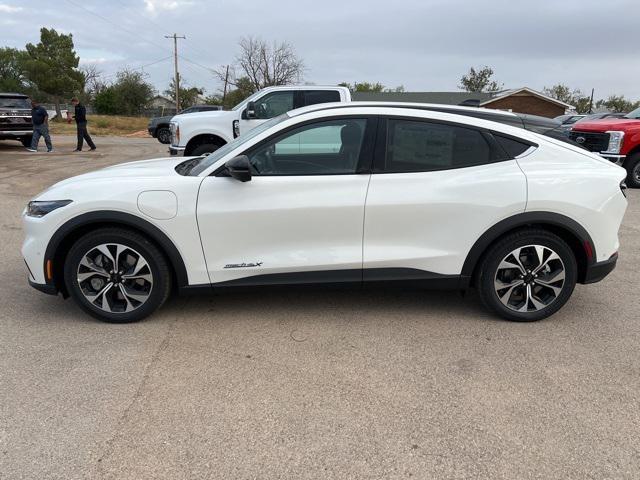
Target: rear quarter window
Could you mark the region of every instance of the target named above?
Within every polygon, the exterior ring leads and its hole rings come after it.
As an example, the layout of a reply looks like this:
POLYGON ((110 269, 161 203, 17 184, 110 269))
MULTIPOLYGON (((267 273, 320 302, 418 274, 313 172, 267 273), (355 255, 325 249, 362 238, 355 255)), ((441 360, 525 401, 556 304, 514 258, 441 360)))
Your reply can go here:
POLYGON ((514 158, 522 154, 529 149, 531 145, 515 140, 515 139, 494 134, 494 137, 498 143, 505 151, 509 158, 514 158))

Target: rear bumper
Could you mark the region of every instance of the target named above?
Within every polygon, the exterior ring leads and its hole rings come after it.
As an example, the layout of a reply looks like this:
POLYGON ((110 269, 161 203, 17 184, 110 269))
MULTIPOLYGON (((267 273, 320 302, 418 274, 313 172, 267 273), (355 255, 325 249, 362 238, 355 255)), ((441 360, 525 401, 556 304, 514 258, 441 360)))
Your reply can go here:
POLYGON ((595 263, 588 266, 585 275, 584 284, 587 284, 599 282, 615 269, 617 263, 618 257, 618 253, 614 253, 609 259, 602 262, 595 263))
POLYGON ((23 137, 33 135, 33 130, 13 130, 15 131, 7 130, 0 130, 0 138, 5 138, 9 139, 19 137, 23 137))

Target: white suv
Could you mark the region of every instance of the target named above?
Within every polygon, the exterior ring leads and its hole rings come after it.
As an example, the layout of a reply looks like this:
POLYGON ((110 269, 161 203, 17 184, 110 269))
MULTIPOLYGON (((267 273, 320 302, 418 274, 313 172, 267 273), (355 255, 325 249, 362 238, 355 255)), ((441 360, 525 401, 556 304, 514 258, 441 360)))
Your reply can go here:
POLYGON ((24 214, 26 238, 22 249, 32 285, 42 291, 72 296, 85 311, 108 322, 138 321, 160 307, 172 291, 217 290, 233 287, 332 283, 413 285, 461 290, 476 286, 484 305, 507 320, 537 321, 554 313, 567 302, 576 284, 600 281, 615 267, 619 244, 617 235, 627 204, 624 193, 625 170, 589 152, 519 128, 467 116, 410 108, 348 104, 316 105, 289 112, 271 120, 207 156, 128 163, 72 178, 54 185, 30 202, 24 214))

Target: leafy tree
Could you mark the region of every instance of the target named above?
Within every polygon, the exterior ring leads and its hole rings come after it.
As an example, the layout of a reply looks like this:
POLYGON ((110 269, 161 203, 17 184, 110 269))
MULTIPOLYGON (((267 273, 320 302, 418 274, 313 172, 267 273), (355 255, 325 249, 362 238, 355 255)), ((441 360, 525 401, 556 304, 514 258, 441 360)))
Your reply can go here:
POLYGON ((238 87, 238 80, 248 78, 252 86, 252 90, 256 91, 269 86, 284 85, 301 82, 305 69, 303 60, 299 58, 290 44, 286 42, 268 44, 263 40, 253 37, 246 37, 241 39, 239 43, 240 51, 236 58, 237 66, 227 75, 226 69, 215 72, 221 81, 226 81, 234 87, 238 87), (236 77, 235 71, 237 67, 241 71, 240 77, 236 77))
POLYGON ((61 118, 60 107, 61 98, 71 96, 75 93, 81 91, 84 85, 84 75, 78 69, 79 58, 74 49, 72 35, 59 34, 53 29, 41 28, 40 33, 40 42, 36 45, 29 43, 25 46, 28 54, 23 66, 29 79, 42 91, 52 96, 56 106, 57 118, 61 118))
POLYGON ((585 96, 579 89, 572 89, 564 84, 557 84, 551 87, 546 87, 542 90, 545 94, 560 101, 573 105, 577 113, 585 114, 590 112, 591 100, 589 96, 585 96))
POLYGON ((613 112, 629 112, 639 107, 640 105, 640 101, 632 102, 634 101, 629 100, 622 95, 611 95, 605 100, 600 100, 595 104, 599 107, 603 107, 613 112))
MULTIPOLYGON (((179 100, 181 109, 187 108, 196 104, 199 97, 203 94, 204 90, 201 88, 194 87, 186 88, 186 83, 179 75, 179 100)), ((175 78, 172 78, 168 88, 163 93, 175 102, 175 78)))
POLYGON ((26 51, 19 50, 12 48, 0 48, 0 91, 7 92, 17 92, 22 93, 32 88, 25 75, 24 68, 25 61, 28 56, 26 51))
POLYGON ((494 73, 493 69, 488 66, 485 66, 477 70, 473 67, 470 68, 469 72, 461 77, 459 88, 466 91, 475 93, 480 92, 491 92, 499 90, 503 85, 492 79, 494 73))
POLYGON ((114 115, 118 113, 117 96, 114 86, 107 86, 97 92, 93 101, 93 105, 98 114, 114 115))
POLYGON ((389 88, 385 87, 382 83, 378 82, 370 82, 364 81, 362 82, 356 82, 352 84, 345 82, 340 83, 339 86, 343 86, 348 88, 352 92, 373 92, 377 93, 382 92, 405 92, 404 86, 401 85, 393 88, 389 88))
POLYGON ((235 88, 227 92, 226 96, 223 99, 223 95, 218 94, 207 97, 204 103, 215 105, 221 105, 224 109, 229 109, 238 104, 251 95, 254 91, 252 81, 247 77, 241 77, 235 82, 236 86, 235 88))
POLYGON ((96 95, 94 105, 98 113, 105 114, 139 115, 152 99, 155 93, 153 86, 146 81, 144 75, 140 72, 132 71, 124 69, 118 72, 114 83, 101 89, 96 95))

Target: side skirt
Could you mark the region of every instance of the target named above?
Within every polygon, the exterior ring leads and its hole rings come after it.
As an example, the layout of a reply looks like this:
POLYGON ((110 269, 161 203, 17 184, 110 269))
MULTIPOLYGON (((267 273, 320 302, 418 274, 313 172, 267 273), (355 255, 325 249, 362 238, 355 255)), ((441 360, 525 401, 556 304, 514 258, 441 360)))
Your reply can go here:
POLYGON ((375 268, 362 270, 358 269, 346 270, 313 271, 249 276, 234 280, 209 284, 187 286, 180 288, 180 295, 188 295, 254 289, 267 287, 276 288, 308 287, 335 288, 414 288, 436 290, 459 290, 464 291, 469 287, 470 277, 462 275, 446 275, 410 268, 375 268))

